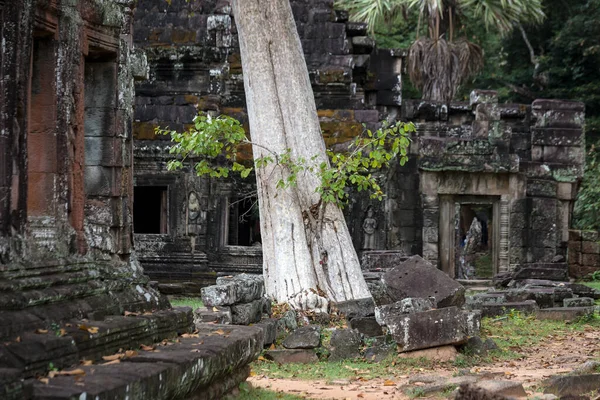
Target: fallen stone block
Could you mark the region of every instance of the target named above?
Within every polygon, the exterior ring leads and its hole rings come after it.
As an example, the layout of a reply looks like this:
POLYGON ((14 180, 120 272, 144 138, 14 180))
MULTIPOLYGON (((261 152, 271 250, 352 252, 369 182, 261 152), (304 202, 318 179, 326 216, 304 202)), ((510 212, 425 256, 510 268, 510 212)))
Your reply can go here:
POLYGON ((240 275, 228 277, 220 277, 216 279, 218 284, 202 288, 201 293, 202 299, 205 306, 226 306, 241 303, 248 303, 262 298, 264 294, 264 281, 262 275, 240 274, 240 275))
POLYGON ((375 362, 379 362, 396 353, 396 349, 397 345, 387 336, 380 336, 373 339, 369 347, 366 348, 364 352, 364 357, 366 361, 375 362))
POLYGON ((319 347, 321 343, 321 327, 318 325, 308 325, 299 328, 292 332, 290 334, 283 342, 283 346, 287 349, 311 349, 319 347))
POLYGON ((422 312, 431 310, 435 308, 435 300, 432 298, 425 299, 421 298, 407 298, 392 304, 384 305, 375 308, 375 317, 377 322, 381 325, 385 325, 385 322, 391 318, 396 318, 401 315, 422 312))
POLYGON ((0 398, 7 400, 19 400, 31 398, 31 385, 25 385, 21 376, 21 370, 14 368, 0 368, 0 398))
POLYGON ((573 321, 578 319, 587 317, 593 315, 594 311, 594 307, 557 307, 553 308, 541 309, 535 314, 537 318, 543 320, 569 321, 573 321))
POLYGON ((377 323, 376 319, 373 315, 372 317, 368 317, 356 318, 350 320, 350 327, 366 337, 375 337, 383 335, 382 327, 377 323))
POLYGON ((600 299, 600 291, 592 288, 586 285, 577 283, 569 283, 564 286, 572 290, 573 294, 577 295, 581 297, 590 297, 594 299, 600 299))
POLYGON ((556 395, 560 397, 569 396, 579 396, 586 393, 599 390, 600 388, 600 374, 585 374, 581 375, 563 375, 550 377, 541 384, 545 387, 544 393, 548 393, 556 395))
POLYGON ((475 376, 456 376, 458 377, 444 378, 437 381, 425 385, 421 385, 413 387, 408 387, 404 389, 404 393, 408 395, 413 395, 417 393, 425 395, 448 390, 452 390, 462 385, 467 384, 471 384, 475 383, 479 379, 475 376))
POLYGON ((439 308, 454 306, 461 307, 465 301, 465 291, 464 287, 427 261, 417 255, 410 258, 396 267, 384 274, 382 280, 390 297, 395 301, 399 301, 406 298, 425 298, 434 297, 439 308))
POLYGON ((523 387, 522 383, 517 381, 501 380, 483 380, 476 383, 476 386, 485 390, 495 395, 510 397, 526 397, 527 394, 523 387))
POLYGON ((576 298, 564 298, 563 303, 564 307, 587 307, 594 306, 595 302, 593 298, 587 297, 578 297, 576 298))
POLYGON ((330 341, 330 355, 328 360, 333 362, 342 360, 359 358, 360 356, 361 337, 358 331, 351 329, 335 329, 332 334, 330 341))
POLYGON ((455 400, 508 400, 512 398, 505 396, 492 393, 484 389, 473 384, 461 384, 455 396, 455 400))
POLYGON ((486 355, 488 351, 498 349, 498 347, 494 341, 490 337, 484 341, 478 336, 474 336, 469 338, 465 344, 461 346, 459 346, 459 350, 464 353, 471 354, 482 355, 486 355))
POLYGON ((194 325, 202 323, 212 323, 210 322, 221 324, 232 324, 232 319, 231 308, 223 306, 215 306, 211 307, 199 308, 194 311, 194 325))
POLYGON ((270 350, 265 352, 264 357, 268 360, 274 361, 279 364, 298 363, 310 364, 318 362, 319 360, 317 356, 313 350, 301 349, 283 349, 279 350, 270 350))
POLYGON ((259 300, 254 300, 248 303, 240 304, 236 304, 231 306, 232 323, 236 325, 248 325, 252 323, 255 323, 260 321, 262 317, 263 305, 263 299, 257 299, 259 300))
MULTIPOLYGON (((514 273, 513 278, 514 280, 529 279, 538 279, 558 281, 563 281, 568 280, 568 269, 564 268, 532 267, 525 267, 514 273)), ((551 263, 546 265, 552 265, 551 263)))
POLYGON ((381 321, 387 326, 389 332, 398 345, 401 351, 410 351, 440 346, 450 344, 460 344, 466 342, 469 336, 473 336, 479 334, 481 313, 474 311, 463 311, 454 306, 445 308, 409 314, 389 315, 381 321))
POLYGON ((334 303, 332 305, 342 314, 349 320, 354 318, 372 316, 374 315, 375 303, 373 298, 369 298, 357 299, 334 303))
POLYGON ((489 304, 483 305, 480 309, 483 317, 492 317, 499 316, 510 313, 512 310, 520 312, 524 314, 531 314, 535 313, 539 310, 539 306, 537 304, 534 300, 528 300, 523 302, 509 302, 502 304, 489 304))
POLYGON ((434 361, 445 362, 455 361, 459 354, 456 348, 452 345, 446 345, 427 349, 404 352, 397 355, 401 358, 419 359, 423 358, 434 361))
POLYGON ((547 308, 554 307, 555 292, 555 288, 522 288, 518 289, 512 289, 507 291, 505 295, 506 301, 511 303, 522 302, 528 300, 534 300, 540 308, 547 308))
POLYGON ((292 310, 288 310, 279 318, 278 323, 278 329, 283 332, 283 331, 287 330, 291 331, 295 330, 299 327, 298 326, 296 318, 296 313, 292 310))
POLYGON ((507 301, 505 294, 505 292, 494 292, 490 293, 481 293, 466 297, 466 304, 469 309, 480 309, 482 305, 493 304, 497 304, 506 303, 507 301))
POLYGON ((263 319, 259 322, 253 325, 260 328, 263 330, 264 340, 264 345, 266 346, 271 344, 275 342, 277 338, 278 332, 278 320, 269 318, 267 319, 263 319))

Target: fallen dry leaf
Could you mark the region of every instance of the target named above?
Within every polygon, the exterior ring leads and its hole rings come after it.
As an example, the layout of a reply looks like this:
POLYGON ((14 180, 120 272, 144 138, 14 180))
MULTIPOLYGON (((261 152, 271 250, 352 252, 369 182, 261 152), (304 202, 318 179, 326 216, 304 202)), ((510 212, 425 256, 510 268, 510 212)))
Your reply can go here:
POLYGON ((108 356, 103 356, 102 359, 106 361, 112 361, 117 360, 123 357, 125 355, 121 354, 116 354, 108 356))
POLYGON ((46 384, 50 383, 49 382, 49 379, 47 378, 39 378, 38 380, 43 383, 46 384))
POLYGON ((90 334, 94 334, 98 333, 99 329, 98 327, 94 327, 85 325, 83 324, 81 324, 77 327, 81 330, 83 330, 89 332, 90 334))
POLYGON ((19 336, 14 340, 17 342, 21 342, 21 337, 19 336))
POLYGON ((266 360, 263 356, 259 356, 258 359, 260 361, 266 361, 266 360))
POLYGON ((390 380, 385 380, 384 382, 384 386, 394 386, 396 385, 395 382, 394 382, 390 380))
POLYGON ((59 332, 59 336, 61 336, 61 337, 66 335, 67 333, 67 331, 65 329, 61 328, 59 332))
POLYGON ((85 375, 85 371, 82 369, 74 369, 76 370, 64 371, 50 371, 48 375, 49 378, 53 378, 56 376, 72 376, 85 375))
POLYGON ((35 332, 37 334, 47 334, 48 332, 48 330, 44 329, 36 329, 35 332))
POLYGON ((81 365, 86 366, 93 365, 93 361, 91 360, 82 360, 81 363, 81 365))
POLYGON ((269 350, 275 350, 275 345, 273 342, 269 348, 269 350))
POLYGON ((182 338, 198 338, 199 336, 198 334, 190 333, 192 334, 186 333, 181 335, 182 338))
POLYGON ((213 332, 214 333, 220 335, 225 335, 226 332, 225 331, 221 329, 218 329, 213 332))
POLYGON ((120 363, 120 360, 119 359, 115 359, 115 360, 110 361, 103 364, 104 365, 109 365, 116 364, 120 363))
POLYGON ((213 307, 212 310, 214 312, 218 312, 219 310, 215 307, 213 307))
POLYGON ((150 351, 154 350, 154 347, 150 346, 147 346, 143 344, 141 344, 140 347, 141 350, 146 351, 150 351))
POLYGON ((141 314, 137 312, 136 312, 125 311, 124 314, 124 316, 137 316, 141 314))
POLYGON ((138 354, 138 352, 134 350, 127 350, 125 353, 125 357, 129 358, 132 357, 137 356, 138 354))

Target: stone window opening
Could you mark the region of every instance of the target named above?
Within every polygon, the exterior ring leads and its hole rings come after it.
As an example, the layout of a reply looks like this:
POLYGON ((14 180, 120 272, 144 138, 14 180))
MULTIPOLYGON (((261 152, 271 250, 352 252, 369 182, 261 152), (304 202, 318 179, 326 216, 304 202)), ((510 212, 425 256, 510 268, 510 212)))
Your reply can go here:
POLYGON ((134 186, 133 209, 134 234, 168 234, 168 186, 134 186))
POLYGON ((258 202, 256 196, 246 196, 241 198, 235 197, 227 198, 227 207, 225 207, 225 232, 224 237, 226 240, 224 245, 231 246, 261 246, 260 222, 258 206, 258 202))

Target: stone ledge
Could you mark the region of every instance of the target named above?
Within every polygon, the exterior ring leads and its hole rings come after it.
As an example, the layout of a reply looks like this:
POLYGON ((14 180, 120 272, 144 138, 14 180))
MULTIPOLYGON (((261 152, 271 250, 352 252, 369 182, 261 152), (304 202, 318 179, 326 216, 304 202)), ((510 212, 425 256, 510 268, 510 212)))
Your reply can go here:
POLYGON ((93 398, 99 400, 120 398, 161 399, 217 399, 246 379, 249 374, 248 364, 257 358, 263 346, 263 333, 259 327, 249 327, 205 324, 200 330, 198 337, 181 338, 179 343, 159 348, 159 351, 144 352, 115 364, 84 366, 85 375, 81 375, 76 379, 71 376, 60 376, 50 379, 49 383, 34 382, 32 399, 51 399, 56 400, 78 398, 93 398))

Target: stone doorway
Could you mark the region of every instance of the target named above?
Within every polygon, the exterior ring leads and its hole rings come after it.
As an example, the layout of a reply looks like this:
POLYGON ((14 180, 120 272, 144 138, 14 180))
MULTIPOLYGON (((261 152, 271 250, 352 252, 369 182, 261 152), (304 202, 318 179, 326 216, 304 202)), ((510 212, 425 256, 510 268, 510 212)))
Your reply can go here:
POLYGON ((439 240, 441 269, 454 278, 466 279, 483 278, 489 278, 500 272, 500 251, 502 235, 500 231, 501 209, 501 196, 463 196, 441 195, 440 200, 439 240))
POLYGON ((493 212, 495 200, 490 199, 484 203, 461 199, 455 203, 455 274, 458 279, 482 279, 491 278, 497 270, 494 260, 494 217, 493 212))

